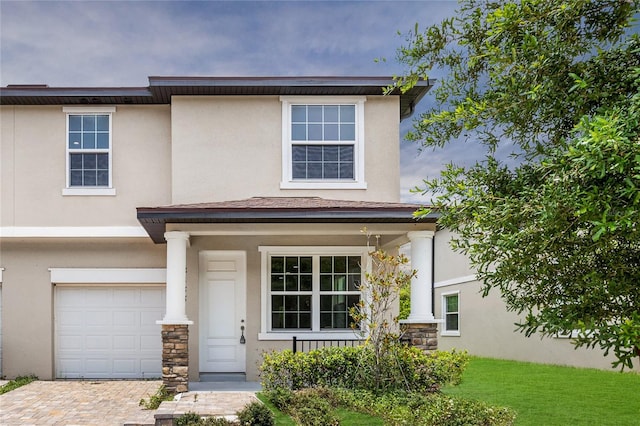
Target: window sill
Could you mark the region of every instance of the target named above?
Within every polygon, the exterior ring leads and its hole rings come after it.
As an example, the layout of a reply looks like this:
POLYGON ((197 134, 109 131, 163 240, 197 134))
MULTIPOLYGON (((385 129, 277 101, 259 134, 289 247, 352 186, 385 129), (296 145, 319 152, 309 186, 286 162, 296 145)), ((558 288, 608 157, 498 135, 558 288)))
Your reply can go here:
POLYGON ((342 182, 338 181, 328 181, 324 182, 320 181, 282 181, 280 185, 280 189, 337 189, 341 190, 348 189, 367 189, 367 182, 347 181, 342 182))
POLYGON ((441 334, 441 336, 448 337, 458 337, 460 336, 460 332, 458 331, 443 331, 441 334))
POLYGON ((352 331, 333 331, 319 332, 299 331, 293 332, 289 331, 258 333, 258 340, 284 341, 288 341, 292 340, 294 336, 302 340, 308 339, 327 340, 361 340, 363 339, 352 331))
POLYGON ((61 191, 63 196, 116 196, 116 188, 95 188, 65 188, 61 191))

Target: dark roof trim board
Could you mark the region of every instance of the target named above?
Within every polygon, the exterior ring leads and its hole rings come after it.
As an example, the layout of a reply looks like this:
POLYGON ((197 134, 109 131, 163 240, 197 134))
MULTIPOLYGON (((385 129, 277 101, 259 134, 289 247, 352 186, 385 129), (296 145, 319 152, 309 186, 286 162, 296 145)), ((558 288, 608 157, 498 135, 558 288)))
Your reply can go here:
MULTIPOLYGON (((172 77, 151 76, 148 87, 131 87, 57 88, 40 85, 10 85, 0 89, 0 105, 85 105, 108 104, 170 104, 172 96, 186 95, 197 96, 240 96, 263 95, 298 96, 311 95, 316 96, 383 95, 383 88, 393 85, 394 79, 387 77, 172 77)), ((390 95, 400 96, 400 115, 403 120, 412 114, 415 106, 434 84, 434 80, 422 80, 406 92, 395 89, 390 95)))
POLYGON ((155 243, 164 243, 164 234, 167 223, 254 223, 258 224, 269 223, 419 223, 434 223, 439 215, 435 212, 420 220, 414 219, 413 214, 420 206, 415 204, 330 200, 315 197, 255 197, 250 199, 224 202, 196 204, 188 204, 158 207, 137 207, 137 218, 155 243))

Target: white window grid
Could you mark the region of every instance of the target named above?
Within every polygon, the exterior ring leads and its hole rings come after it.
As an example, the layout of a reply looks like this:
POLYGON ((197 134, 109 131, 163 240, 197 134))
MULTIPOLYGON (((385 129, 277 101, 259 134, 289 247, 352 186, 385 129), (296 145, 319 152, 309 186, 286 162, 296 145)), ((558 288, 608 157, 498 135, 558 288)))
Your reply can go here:
POLYGON ((352 339, 360 336, 360 330, 353 331, 348 324, 345 328, 322 328, 320 324, 320 297, 328 295, 356 295, 362 298, 367 296, 358 291, 320 291, 320 257, 334 256, 360 257, 361 266, 360 275, 360 283, 363 278, 368 266, 368 251, 366 247, 353 246, 345 247, 304 247, 260 247, 262 258, 262 287, 261 295, 262 317, 261 332, 258 338, 267 340, 288 339, 295 335, 299 337, 303 336, 307 338, 321 338, 329 334, 334 338, 352 339), (282 257, 312 257, 312 291, 293 291, 289 292, 271 291, 271 258, 282 257), (280 294, 299 295, 311 295, 311 327, 307 329, 280 329, 272 327, 272 296, 280 294))
POLYGON ((354 97, 303 96, 299 97, 281 97, 282 107, 282 132, 283 136, 282 151, 282 180, 280 185, 282 189, 366 189, 364 169, 364 104, 367 97, 354 97), (338 159, 337 167, 344 166, 353 161, 351 176, 344 178, 294 178, 293 163, 293 148, 295 146, 322 146, 326 147, 337 146, 353 146, 353 158, 342 163, 338 159), (340 129, 340 121, 325 121, 324 108, 322 121, 310 123, 305 121, 293 121, 292 110, 293 106, 318 107, 351 106, 355 109, 353 122, 344 120, 343 124, 353 126, 353 138, 341 136, 342 131, 338 130, 338 137, 327 137, 325 133, 325 125, 337 125, 340 129), (295 138, 292 132, 292 124, 319 125, 322 129, 322 138, 309 138, 308 131, 304 138, 295 138))
POLYGON ((113 163, 112 136, 113 132, 112 125, 115 107, 64 107, 62 111, 66 113, 66 134, 65 138, 66 156, 66 187, 63 191, 63 195, 116 195, 112 190, 113 186, 113 163), (108 177, 106 185, 72 185, 71 178, 71 156, 74 154, 106 154, 108 159, 108 177), (94 147, 87 148, 81 145, 77 147, 73 146, 69 136, 73 133, 82 133, 82 130, 72 132, 70 126, 71 117, 77 116, 82 117, 88 116, 97 117, 102 116, 106 116, 108 121, 108 130, 93 130, 84 133, 86 134, 103 135, 108 134, 106 146, 99 147, 97 141, 94 147), (109 190, 106 192, 100 192, 105 190, 109 190))
POLYGON ((443 324, 442 335, 447 336, 460 336, 460 291, 456 291, 452 292, 442 293, 442 312, 443 324), (448 329, 447 318, 450 315, 457 315, 457 329, 448 329), (457 302, 457 311, 448 311, 448 299, 456 296, 457 302))

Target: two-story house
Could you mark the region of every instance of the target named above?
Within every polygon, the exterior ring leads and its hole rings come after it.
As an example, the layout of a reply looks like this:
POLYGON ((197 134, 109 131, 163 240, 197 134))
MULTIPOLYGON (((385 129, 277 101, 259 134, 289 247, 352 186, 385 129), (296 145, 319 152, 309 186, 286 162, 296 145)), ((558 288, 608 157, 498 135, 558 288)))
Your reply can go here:
POLYGON ((605 368, 611 364, 598 350, 574 350, 567 338, 539 340, 514 333, 515 315, 506 311, 496 292, 484 299, 466 258, 449 249, 449 231, 436 229, 435 216, 417 222, 412 215, 417 206, 399 202, 399 126, 429 89, 431 82, 421 81, 410 91, 382 96, 382 88, 393 81, 388 78, 226 78, 150 77, 148 88, 54 88, 43 85, 0 88, 0 366, 3 377, 34 374, 41 378, 144 378, 184 374, 184 380, 198 381, 202 373, 237 372, 255 381, 263 350, 290 348, 292 338, 354 340, 348 310, 363 297, 358 288, 367 268, 368 241, 362 230, 366 227, 384 249, 392 251, 407 243, 415 276, 408 327, 439 324, 438 347, 466 349, 476 355, 605 368))
POLYGON ((2 372, 7 377, 33 373, 40 378, 144 378, 160 376, 167 356, 188 368, 189 381, 209 372, 242 372, 254 380, 263 350, 291 347, 291 338, 354 339, 347 310, 365 296, 358 289, 366 268, 368 250, 364 227, 389 251, 410 242, 413 267, 418 270, 409 323, 433 322, 432 293, 434 217, 417 222, 412 216, 416 206, 399 202, 399 122, 410 115, 431 84, 422 80, 410 91, 382 96, 382 88, 393 81, 388 78, 222 78, 150 77, 148 88, 55 88, 44 86, 9 86, 1 89, 1 224, 2 372))

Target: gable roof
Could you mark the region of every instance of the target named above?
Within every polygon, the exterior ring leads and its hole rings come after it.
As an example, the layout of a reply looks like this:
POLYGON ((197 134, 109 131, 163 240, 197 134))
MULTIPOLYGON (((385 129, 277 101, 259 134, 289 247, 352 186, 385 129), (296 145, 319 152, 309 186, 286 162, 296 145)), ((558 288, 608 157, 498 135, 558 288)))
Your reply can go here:
MULTIPOLYGON (((393 85, 394 81, 389 77, 183 77, 175 76, 171 77, 151 76, 148 87, 50 87, 46 85, 10 85, 0 89, 0 105, 80 105, 147 104, 171 104, 171 96, 184 95, 200 96, 205 95, 225 96, 250 95, 314 95, 383 95, 383 88, 393 85)), ((412 88, 405 92, 395 89, 390 94, 400 97, 400 118, 403 119, 411 115, 415 106, 433 85, 434 80, 421 80, 412 88)))
POLYGON ((167 223, 417 223, 435 223, 438 213, 432 213, 425 218, 418 220, 413 217, 413 213, 422 206, 417 204, 323 199, 318 197, 254 197, 249 199, 195 204, 185 204, 155 207, 137 207, 137 218, 155 243, 164 243, 164 234, 167 223))

